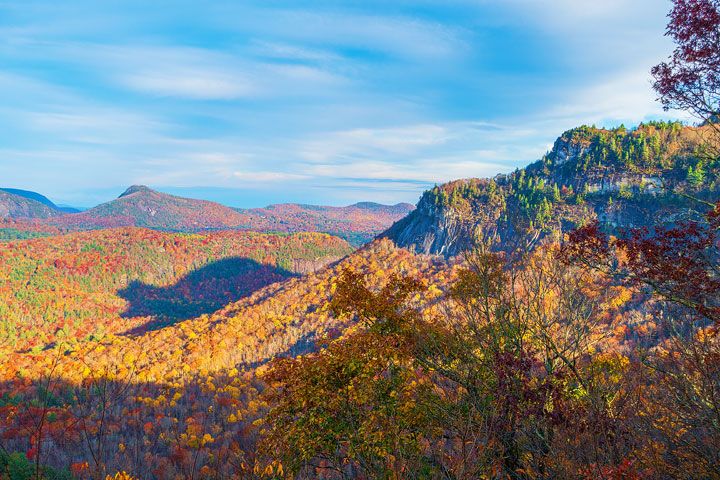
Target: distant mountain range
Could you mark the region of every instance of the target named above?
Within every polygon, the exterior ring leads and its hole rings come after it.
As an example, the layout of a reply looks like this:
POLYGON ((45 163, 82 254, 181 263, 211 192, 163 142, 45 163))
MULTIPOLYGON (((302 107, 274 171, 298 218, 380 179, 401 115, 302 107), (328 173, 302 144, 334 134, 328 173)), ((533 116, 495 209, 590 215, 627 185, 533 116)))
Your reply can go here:
POLYGON ((267 231, 292 232, 297 231, 317 231, 329 233, 343 238, 354 245, 360 245, 369 241, 389 227, 394 222, 404 217, 415 208, 412 204, 402 203, 394 205, 385 205, 369 202, 362 202, 343 207, 318 206, 298 204, 278 204, 262 208, 238 210, 244 217, 246 223, 252 230, 267 231))
POLYGON ((34 219, 36 223, 68 230, 80 230, 115 227, 136 226, 161 230, 194 232, 207 230, 238 229, 268 232, 283 232, 316 231, 340 236, 356 246, 367 242, 383 231, 394 222, 408 214, 414 207, 409 204, 385 205, 369 202, 364 202, 344 207, 336 207, 290 204, 272 205, 264 208, 246 209, 236 209, 209 201, 185 198, 156 191, 146 186, 136 185, 130 187, 117 198, 82 212, 77 210, 58 207, 46 197, 35 192, 15 189, 0 189, 0 218, 25 219, 34 219))

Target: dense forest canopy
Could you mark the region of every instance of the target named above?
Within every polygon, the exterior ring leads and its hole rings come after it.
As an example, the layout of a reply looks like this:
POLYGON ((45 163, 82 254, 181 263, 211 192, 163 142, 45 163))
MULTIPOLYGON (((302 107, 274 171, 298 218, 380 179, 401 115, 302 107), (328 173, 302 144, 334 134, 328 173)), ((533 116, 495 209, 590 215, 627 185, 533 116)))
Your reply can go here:
MULTIPOLYGON (((7 205, 49 220, 4 219, 0 229, 0 480, 261 479, 720 479, 720 136, 717 129, 720 25, 718 0, 674 0, 667 32, 677 46, 670 59, 654 68, 655 88, 664 106, 685 109, 699 118, 698 127, 663 121, 645 122, 633 128, 581 126, 561 134, 548 154, 525 168, 489 179, 460 179, 425 191, 417 207, 378 238, 358 249, 328 233, 260 233, 234 228, 246 212, 133 187, 116 201, 70 218, 108 222, 85 231, 37 201, 0 195, 7 205), (178 226, 210 218, 220 231, 183 233, 124 226, 140 220, 178 226)), ((258 223, 337 226, 349 219, 346 237, 358 238, 406 208, 366 203, 337 210, 290 204, 252 213, 258 223)))

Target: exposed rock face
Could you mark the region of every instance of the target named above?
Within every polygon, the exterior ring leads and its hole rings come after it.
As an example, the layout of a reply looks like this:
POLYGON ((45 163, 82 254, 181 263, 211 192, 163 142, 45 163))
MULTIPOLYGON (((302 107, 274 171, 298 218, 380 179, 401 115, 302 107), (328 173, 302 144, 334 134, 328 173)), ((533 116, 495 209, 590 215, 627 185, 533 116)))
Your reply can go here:
POLYGON ((573 142, 572 140, 561 137, 556 140, 553 150, 556 154, 554 159, 557 166, 570 162, 576 161, 586 152, 588 145, 581 142, 573 142))
MULTIPOLYGON (((673 222, 692 214, 688 200, 675 192, 683 192, 691 188, 683 174, 694 161, 692 157, 695 146, 692 141, 694 128, 668 124, 658 126, 650 125, 631 132, 624 129, 606 130, 583 127, 565 133, 556 141, 552 150, 543 159, 509 175, 500 175, 492 179, 466 179, 439 186, 423 194, 416 209, 380 236, 392 239, 397 245, 422 253, 454 256, 471 247, 477 238, 492 238, 499 249, 529 248, 544 238, 561 239, 563 234, 590 220, 597 219, 610 231, 620 233, 625 229, 647 226, 662 222, 673 222)), ((705 175, 714 179, 693 191, 700 196, 717 197, 720 174, 716 168, 705 175)))
POLYGON ((420 253, 429 253, 450 256, 456 255, 465 250, 471 245, 473 224, 464 219, 455 211, 434 204, 430 195, 423 195, 413 212, 396 223, 381 236, 393 239, 397 245, 410 248, 420 253))

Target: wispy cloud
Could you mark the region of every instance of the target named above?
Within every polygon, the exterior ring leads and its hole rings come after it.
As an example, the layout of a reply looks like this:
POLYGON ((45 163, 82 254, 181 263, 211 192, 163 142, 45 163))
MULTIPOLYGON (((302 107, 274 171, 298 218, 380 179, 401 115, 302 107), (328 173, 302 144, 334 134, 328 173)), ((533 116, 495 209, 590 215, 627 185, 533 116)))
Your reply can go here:
POLYGON ((169 188, 219 187, 235 201, 255 206, 266 201, 313 201, 331 203, 372 199, 387 201, 414 200, 425 186, 459 177, 495 175, 539 158, 563 130, 584 123, 633 123, 663 115, 650 88, 648 70, 668 53, 670 46, 663 33, 667 0, 609 1, 602 2, 513 0, 434 0, 385 2, 378 0, 342 5, 335 2, 184 2, 169 9, 168 2, 116 2, 101 5, 91 0, 61 1, 0 2, 0 60, 4 65, 0 77, 0 176, 9 184, 42 191, 58 200, 88 205, 129 183, 148 183, 169 188))
POLYGON ((236 31, 250 32, 254 35, 271 36, 287 43, 307 45, 311 48, 334 47, 360 49, 399 58, 427 61, 440 58, 456 58, 467 51, 468 46, 464 37, 465 29, 459 25, 451 25, 421 19, 407 15, 374 14, 361 11, 345 12, 338 10, 274 8, 258 9, 243 9, 240 16, 237 7, 233 6, 220 10, 223 14, 213 20, 220 26, 236 31))
POLYGON ((232 99, 249 96, 258 92, 253 85, 241 78, 221 72, 212 72, 204 69, 182 68, 170 70, 161 67, 156 70, 146 70, 120 77, 120 82, 133 89, 163 96, 172 96, 202 99, 232 99))
POLYGON ((321 139, 310 140, 299 147, 300 154, 304 159, 315 162, 331 160, 338 160, 349 157, 358 157, 367 158, 379 154, 383 155, 405 153, 413 153, 424 147, 443 144, 448 140, 449 131, 444 126, 427 124, 392 128, 378 129, 367 128, 325 133, 321 139))

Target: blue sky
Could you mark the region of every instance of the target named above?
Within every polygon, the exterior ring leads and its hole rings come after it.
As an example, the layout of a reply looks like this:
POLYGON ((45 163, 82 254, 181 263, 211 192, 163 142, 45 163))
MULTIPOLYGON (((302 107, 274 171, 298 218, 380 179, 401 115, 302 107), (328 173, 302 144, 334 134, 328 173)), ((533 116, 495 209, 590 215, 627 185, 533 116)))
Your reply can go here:
POLYGON ((280 201, 342 205, 363 200, 414 203, 426 187, 456 178, 493 175, 520 167, 540 157, 563 130, 582 124, 611 125, 678 116, 661 110, 650 87, 649 69, 669 54, 673 46, 663 34, 669 2, 662 0, 487 0, 241 1, 0 0, 0 184, 42 192, 57 202, 87 207, 114 197, 131 184, 147 184, 167 192, 214 200, 234 206, 259 206, 280 201))

